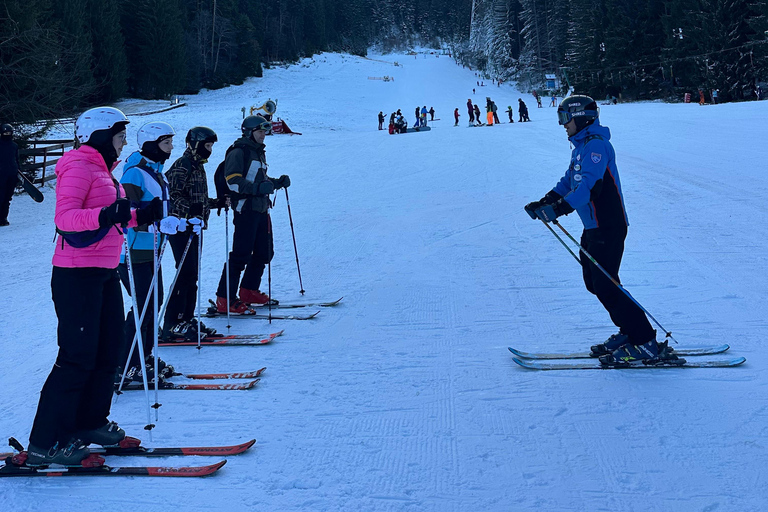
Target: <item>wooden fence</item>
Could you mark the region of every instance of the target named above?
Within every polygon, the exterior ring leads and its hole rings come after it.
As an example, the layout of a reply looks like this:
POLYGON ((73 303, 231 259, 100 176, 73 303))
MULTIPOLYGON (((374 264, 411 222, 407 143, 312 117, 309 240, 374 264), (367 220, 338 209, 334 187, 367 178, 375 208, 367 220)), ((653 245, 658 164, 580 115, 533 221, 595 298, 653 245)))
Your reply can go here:
POLYGON ((58 159, 70 148, 74 146, 74 140, 29 140, 30 148, 19 150, 20 158, 31 157, 33 162, 22 164, 21 172, 41 170, 41 174, 38 178, 36 172, 33 183, 42 185, 46 182, 57 178, 53 172, 46 175, 48 167, 54 167, 58 159))

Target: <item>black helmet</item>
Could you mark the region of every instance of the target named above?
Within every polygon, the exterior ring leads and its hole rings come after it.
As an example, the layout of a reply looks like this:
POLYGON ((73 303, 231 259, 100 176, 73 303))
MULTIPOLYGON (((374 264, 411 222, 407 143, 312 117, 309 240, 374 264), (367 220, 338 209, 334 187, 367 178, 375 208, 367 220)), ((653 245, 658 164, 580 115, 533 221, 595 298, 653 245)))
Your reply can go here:
POLYGON ((559 124, 563 125, 575 119, 577 129, 580 131, 587 126, 593 123, 599 117, 599 108, 595 100, 588 96, 582 95, 574 95, 566 98, 562 101, 557 111, 559 124))
POLYGON ((200 143, 217 142, 218 139, 216 133, 212 129, 202 126, 197 126, 189 130, 186 137, 186 142, 190 144, 194 148, 200 143))
POLYGON ((4 123, 0 126, 0 137, 5 140, 6 139, 12 139, 13 134, 14 130, 12 126, 10 124, 4 123), (10 131, 10 135, 4 135, 10 131))
POLYGON ((271 128, 271 122, 264 117, 260 115, 252 115, 245 118, 244 119, 241 126, 242 133, 244 137, 250 137, 253 130, 260 130, 269 131, 271 128))
POLYGON ((207 127, 197 126, 189 130, 185 140, 189 145, 192 151, 205 161, 210 156, 211 152, 205 148, 205 144, 217 142, 218 139, 216 133, 211 129, 207 127))

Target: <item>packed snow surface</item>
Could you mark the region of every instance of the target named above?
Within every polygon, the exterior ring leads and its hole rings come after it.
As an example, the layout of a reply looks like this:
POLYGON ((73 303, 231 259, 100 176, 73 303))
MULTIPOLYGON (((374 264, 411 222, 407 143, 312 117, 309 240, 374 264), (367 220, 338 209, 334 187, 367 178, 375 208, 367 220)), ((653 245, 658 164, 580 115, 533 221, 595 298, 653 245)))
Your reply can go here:
MULTIPOLYGON (((232 333, 264 333, 285 329, 285 335, 262 347, 161 348, 159 355, 184 373, 267 369, 261 382, 251 391, 164 391, 152 440, 145 429, 148 405, 142 392, 128 392, 115 400, 111 418, 148 446, 231 444, 255 437, 259 441, 248 453, 234 457, 214 476, 203 479, 118 478, 4 479, 0 488, 2 510, 457 511, 760 511, 766 508, 768 397, 765 346, 768 235, 765 156, 767 101, 707 106, 653 102, 602 106, 601 119, 611 130, 631 224, 621 274, 625 286, 685 346, 732 344, 723 358, 745 356, 748 363, 736 369, 538 372, 517 367, 506 347, 532 351, 578 351, 616 332, 596 298, 585 291, 579 266, 547 229, 524 214, 523 205, 546 194, 567 168, 571 148, 551 106, 538 109, 532 96, 509 85, 477 87, 475 74, 444 55, 385 55, 373 59, 325 53, 290 67, 267 69, 263 78, 186 98, 188 106, 153 116, 132 117, 124 157, 136 149, 135 132, 145 122, 162 119, 178 130, 172 160, 181 156, 185 132, 194 125, 210 125, 220 136, 208 165, 209 178, 239 131, 243 108, 278 99, 278 116, 304 135, 267 138, 270 175, 291 175, 290 200, 306 299, 345 300, 309 322, 233 319, 232 333), (411 125, 415 106, 435 107, 437 119, 429 132, 392 136, 377 130, 376 113, 401 109, 411 125), (486 95, 497 101, 502 125, 468 129, 465 103, 469 97, 484 110, 486 95), (529 106, 531 123, 508 124, 505 109, 522 97, 529 106), (453 127, 453 109, 459 107, 460 127, 453 127)), ((56 357, 56 320, 49 289, 55 193, 47 188, 44 204, 19 195, 11 204, 10 227, 0 228, 0 355, 0 438, 15 436, 26 444, 41 387, 56 357)), ((285 195, 279 190, 273 212, 276 252, 272 268, 272 295, 284 301, 301 300, 285 195)), ((212 217, 202 257, 204 299, 213 298, 226 253, 224 214, 212 217)), ((109 464, 204 464, 212 457, 164 459, 109 458, 109 464)), ((126 101, 118 105, 130 113, 164 106, 159 102, 126 101)), ((582 230, 578 218, 572 214, 561 222, 576 238, 582 230)), ((164 262, 167 287, 172 279, 173 261, 169 250, 164 262)), ((207 322, 226 333, 225 318, 207 322)))

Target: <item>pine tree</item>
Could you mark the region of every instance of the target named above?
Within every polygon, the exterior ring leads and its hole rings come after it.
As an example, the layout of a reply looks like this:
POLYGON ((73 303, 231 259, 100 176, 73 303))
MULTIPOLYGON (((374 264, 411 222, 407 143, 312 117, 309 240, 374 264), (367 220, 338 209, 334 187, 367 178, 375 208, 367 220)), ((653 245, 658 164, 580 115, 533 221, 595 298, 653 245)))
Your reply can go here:
POLYGON ((127 57, 124 49, 125 43, 120 27, 120 19, 118 6, 116 0, 90 0, 89 5, 91 32, 92 38, 95 43, 93 47, 93 74, 97 88, 93 98, 93 102, 109 102, 117 99, 125 95, 127 91, 127 57))

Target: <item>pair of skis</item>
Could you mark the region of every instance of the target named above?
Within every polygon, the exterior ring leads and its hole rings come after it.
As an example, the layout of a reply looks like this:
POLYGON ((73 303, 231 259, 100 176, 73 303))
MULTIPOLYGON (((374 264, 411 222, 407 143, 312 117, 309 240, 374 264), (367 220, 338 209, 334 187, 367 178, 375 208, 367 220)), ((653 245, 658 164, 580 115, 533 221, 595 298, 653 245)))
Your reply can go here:
MULTIPOLYGON (((339 304, 343 298, 342 297, 334 301, 325 302, 289 303, 281 303, 271 306, 250 304, 249 306, 254 313, 235 315, 230 315, 230 318, 250 318, 280 320, 309 320, 315 318, 320 312, 319 310, 310 314, 266 314, 258 312, 259 310, 270 309, 294 309, 310 307, 333 307, 339 304)), ((226 316, 226 313, 220 313, 217 309, 216 304, 213 300, 209 300, 210 306, 207 310, 205 316, 209 318, 222 317, 226 316)))
MULTIPOLYGON (((178 383, 167 380, 161 381, 159 388, 165 390, 247 390, 252 388, 260 381, 260 377, 267 367, 255 371, 222 373, 185 374, 175 373, 169 378, 179 376, 194 380, 215 380, 238 379, 250 379, 244 382, 230 383, 178 383)), ((137 390, 143 390, 143 383, 134 381, 124 384, 122 391, 137 390)), ((154 388, 154 382, 149 383, 150 389, 154 388)))
POLYGON ((144 448, 138 439, 127 437, 118 446, 90 448, 91 455, 83 461, 83 466, 63 466, 36 468, 25 465, 27 455, 20 443, 13 438, 8 441, 19 453, 8 453, 0 454, 0 459, 4 459, 4 464, 0 465, 0 477, 61 476, 126 476, 199 477, 212 475, 227 463, 225 459, 209 465, 195 466, 105 466, 103 456, 138 456, 155 457, 178 456, 228 456, 242 454, 251 448, 256 443, 255 439, 237 445, 225 446, 177 447, 144 448))
MULTIPOLYGON (((283 334, 283 330, 275 333, 262 335, 258 334, 248 335, 217 335, 202 337, 200 344, 202 346, 207 346, 262 345, 267 344, 283 334)), ((163 341, 159 343, 159 347, 186 346, 198 346, 197 340, 190 340, 183 338, 177 338, 176 340, 170 341, 163 341)))
MULTIPOLYGON (((514 353, 513 361, 522 367, 534 370, 567 370, 628 369, 677 368, 723 368, 739 366, 747 360, 743 357, 720 360, 687 360, 682 364, 675 364, 673 360, 668 363, 631 365, 627 366, 604 366, 587 352, 565 353, 535 353, 522 351, 509 347, 510 352, 514 353), (591 361, 577 361, 582 359, 591 359, 591 361), (557 362, 552 360, 566 360, 557 362)), ((722 354, 729 350, 730 346, 726 344, 718 346, 682 349, 673 351, 677 356, 686 357, 722 354)))

